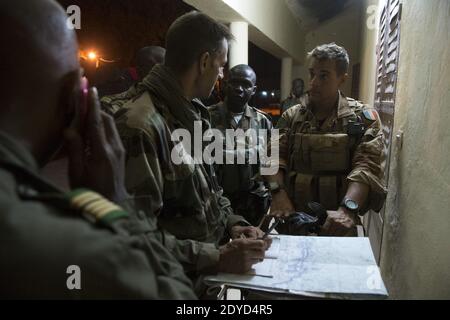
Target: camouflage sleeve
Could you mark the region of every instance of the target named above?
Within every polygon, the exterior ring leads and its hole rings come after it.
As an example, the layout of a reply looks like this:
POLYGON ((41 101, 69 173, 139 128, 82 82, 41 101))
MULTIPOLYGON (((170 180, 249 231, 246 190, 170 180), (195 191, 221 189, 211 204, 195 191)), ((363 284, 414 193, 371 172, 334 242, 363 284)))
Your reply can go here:
POLYGON ((105 96, 101 98, 100 102, 101 104, 101 109, 112 116, 119 110, 120 110, 125 103, 139 94, 138 90, 136 89, 136 85, 132 85, 128 90, 117 94, 105 96))
POLYGON ((226 220, 226 229, 228 233, 228 236, 230 236, 230 233, 233 226, 239 225, 246 226, 250 226, 251 224, 245 220, 245 218, 239 215, 234 214, 230 201, 227 197, 223 195, 223 189, 219 184, 215 175, 216 182, 218 186, 219 191, 216 191, 218 205, 220 206, 220 209, 224 215, 226 220))
POLYGON ((103 111, 112 116, 119 110, 119 107, 118 107, 114 104, 115 100, 115 96, 105 96, 100 99, 101 108, 102 110, 103 111))
MULTIPOLYGON (((138 198, 147 197, 149 203, 143 211, 149 219, 156 219, 162 209, 163 201, 164 180, 162 171, 161 162, 158 155, 165 152, 161 148, 157 143, 158 140, 149 132, 138 129, 132 129, 119 123, 118 128, 125 148, 127 152, 126 169, 126 186, 129 192, 134 196, 138 198)), ((200 271, 212 268, 219 262, 219 249, 213 244, 189 240, 180 240, 166 231, 162 231, 161 240, 166 248, 170 251, 183 266, 187 272, 192 271, 200 271)))
POLYGON ((127 200, 121 204, 124 208, 127 208, 130 213, 129 221, 124 225, 124 221, 120 221, 116 222, 116 226, 121 223, 118 227, 122 229, 126 229, 129 233, 136 235, 145 233, 148 240, 153 242, 156 237, 163 247, 170 252, 183 267, 186 272, 199 272, 203 273, 206 270, 213 270, 217 264, 219 259, 219 251, 214 244, 205 243, 189 240, 180 240, 168 232, 161 229, 157 222, 157 218, 152 212, 148 212, 148 208, 151 207, 151 199, 147 196, 138 196, 127 200))
POLYGON ((386 194, 386 189, 383 183, 384 167, 383 169, 382 157, 384 146, 383 134, 381 128, 381 121, 375 109, 371 108, 363 108, 361 116, 367 128, 353 156, 352 163, 352 170, 347 178, 349 181, 362 183, 368 185, 370 188, 369 198, 365 210, 371 209, 375 211, 381 210, 386 194))
MULTIPOLYGON (((234 214, 230 214, 228 217, 227 222, 227 231, 229 232, 228 236, 230 236, 230 234, 232 227, 239 225, 242 226, 251 226, 251 224, 243 217, 239 215, 234 214)), ((230 209, 231 211, 231 206, 230 209)))
POLYGON ((182 240, 178 239, 174 236, 166 231, 161 230, 160 237, 160 241, 165 248, 174 256, 183 267, 186 273, 197 274, 214 273, 216 272, 220 254, 219 250, 213 243, 206 243, 190 240, 182 240))

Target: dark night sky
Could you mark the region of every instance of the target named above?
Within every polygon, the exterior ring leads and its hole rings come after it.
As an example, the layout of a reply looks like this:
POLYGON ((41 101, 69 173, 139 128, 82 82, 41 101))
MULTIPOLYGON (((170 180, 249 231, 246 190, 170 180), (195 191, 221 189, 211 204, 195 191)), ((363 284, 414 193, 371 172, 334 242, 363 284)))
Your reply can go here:
POLYGON ((71 5, 78 5, 81 10, 81 29, 77 33, 81 49, 95 49, 106 59, 118 60, 122 66, 128 66, 134 64, 134 56, 139 48, 149 45, 157 45, 164 46, 166 32, 171 23, 179 16, 194 9, 180 0, 66 0, 58 0, 65 8, 71 5))
MULTIPOLYGON (((171 23, 179 16, 194 9, 180 0, 74 0, 57 0, 65 8, 71 5, 78 5, 81 10, 81 30, 76 30, 81 50, 95 50, 105 59, 118 61, 113 65, 120 67, 133 66, 136 51, 144 46, 153 45, 164 46, 166 32, 171 23)), ((256 71, 258 78, 258 86, 260 90, 266 90, 279 89, 281 61, 249 42, 249 63, 256 71)), ((102 76, 96 78, 102 79, 102 76)))
POLYGON ((254 69, 257 74, 257 84, 259 90, 267 90, 278 89, 280 88, 281 70, 281 61, 267 52, 261 49, 249 41, 249 65, 254 69))

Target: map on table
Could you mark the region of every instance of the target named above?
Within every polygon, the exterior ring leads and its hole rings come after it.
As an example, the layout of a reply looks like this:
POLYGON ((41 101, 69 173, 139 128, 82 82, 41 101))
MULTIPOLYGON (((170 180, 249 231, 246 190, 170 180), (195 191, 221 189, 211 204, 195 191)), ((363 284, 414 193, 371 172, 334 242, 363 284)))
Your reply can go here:
POLYGON ((229 274, 222 273, 214 276, 209 276, 204 279, 209 285, 220 284, 227 284, 235 287, 250 288, 265 291, 294 294, 321 294, 327 297, 342 298, 370 298, 381 299, 386 298, 388 294, 382 279, 371 249, 369 239, 361 237, 310 237, 274 235, 272 246, 266 253, 266 258, 261 262, 255 265, 251 271, 245 275, 229 274))

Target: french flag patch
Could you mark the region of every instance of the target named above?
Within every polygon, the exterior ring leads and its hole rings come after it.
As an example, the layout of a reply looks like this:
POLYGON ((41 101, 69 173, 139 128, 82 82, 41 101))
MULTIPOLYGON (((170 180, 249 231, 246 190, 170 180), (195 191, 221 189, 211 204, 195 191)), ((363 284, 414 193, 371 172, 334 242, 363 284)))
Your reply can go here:
POLYGON ((378 120, 378 114, 375 109, 367 109, 363 111, 363 114, 366 119, 372 121, 374 121, 378 120))

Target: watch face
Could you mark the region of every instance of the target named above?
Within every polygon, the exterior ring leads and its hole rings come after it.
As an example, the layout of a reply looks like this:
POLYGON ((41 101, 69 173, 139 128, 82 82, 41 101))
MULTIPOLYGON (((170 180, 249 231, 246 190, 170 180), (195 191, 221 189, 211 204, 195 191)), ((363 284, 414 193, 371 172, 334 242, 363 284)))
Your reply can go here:
POLYGON ((345 202, 346 207, 351 210, 358 210, 359 206, 358 205, 355 201, 349 199, 348 198, 345 202))

